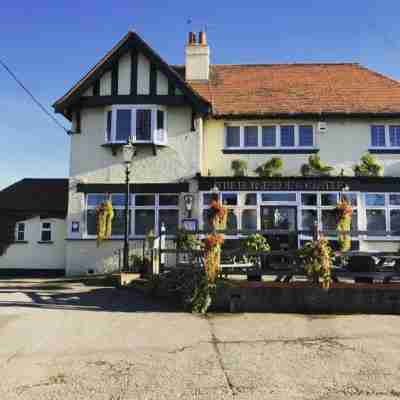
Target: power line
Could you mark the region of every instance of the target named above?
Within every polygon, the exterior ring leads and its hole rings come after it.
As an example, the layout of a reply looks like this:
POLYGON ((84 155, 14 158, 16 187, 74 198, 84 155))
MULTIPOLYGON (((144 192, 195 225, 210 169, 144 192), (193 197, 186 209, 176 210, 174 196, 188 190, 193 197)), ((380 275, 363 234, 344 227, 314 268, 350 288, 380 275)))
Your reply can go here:
POLYGON ((49 117, 56 123, 59 128, 60 128, 68 134, 70 133, 53 115, 49 112, 33 94, 18 78, 12 70, 0 59, 0 64, 9 74, 17 83, 28 95, 39 108, 49 117))

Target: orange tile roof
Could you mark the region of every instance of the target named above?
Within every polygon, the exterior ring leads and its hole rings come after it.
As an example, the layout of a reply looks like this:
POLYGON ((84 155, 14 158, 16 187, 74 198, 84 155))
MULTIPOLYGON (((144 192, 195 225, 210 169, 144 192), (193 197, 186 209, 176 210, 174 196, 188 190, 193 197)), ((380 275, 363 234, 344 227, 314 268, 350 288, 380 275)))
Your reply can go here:
MULTIPOLYGON (((213 116, 220 116, 300 114, 400 114, 400 82, 385 76, 354 63, 342 63, 338 64, 309 64, 233 65, 211 65, 210 81, 193 81, 189 82, 193 89, 212 104, 213 116)), ((184 67, 175 66, 178 72, 184 75, 184 67)))

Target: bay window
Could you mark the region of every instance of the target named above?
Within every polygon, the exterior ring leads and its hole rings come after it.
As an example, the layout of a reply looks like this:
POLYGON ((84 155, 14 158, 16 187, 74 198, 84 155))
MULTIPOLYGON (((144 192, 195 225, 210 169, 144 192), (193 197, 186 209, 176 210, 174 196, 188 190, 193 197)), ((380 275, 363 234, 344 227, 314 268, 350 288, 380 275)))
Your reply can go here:
POLYGON ((105 137, 106 143, 126 143, 130 137, 134 143, 152 143, 164 145, 167 143, 166 116, 166 111, 164 107, 160 106, 141 106, 119 105, 114 105, 107 108, 105 114, 105 137))

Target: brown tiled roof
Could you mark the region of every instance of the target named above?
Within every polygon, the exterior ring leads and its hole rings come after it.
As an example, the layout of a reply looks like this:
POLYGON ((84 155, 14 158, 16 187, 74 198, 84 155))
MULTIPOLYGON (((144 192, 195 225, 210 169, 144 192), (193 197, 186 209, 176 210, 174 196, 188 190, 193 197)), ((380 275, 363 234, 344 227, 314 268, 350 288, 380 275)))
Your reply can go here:
MULTIPOLYGON (((345 114, 400 114, 400 82, 375 72, 357 64, 342 63, 340 64, 320 64, 222 65, 212 65, 210 72, 210 81, 191 81, 190 84, 200 95, 211 103, 214 116, 264 115, 345 114)), ((177 72, 184 76, 184 66, 175 66, 177 72)))

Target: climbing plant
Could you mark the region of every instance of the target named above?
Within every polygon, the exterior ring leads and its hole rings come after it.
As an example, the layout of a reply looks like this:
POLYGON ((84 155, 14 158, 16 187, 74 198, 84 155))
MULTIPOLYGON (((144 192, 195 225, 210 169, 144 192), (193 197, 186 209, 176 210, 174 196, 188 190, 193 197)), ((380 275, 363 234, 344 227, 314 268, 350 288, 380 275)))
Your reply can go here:
POLYGON ((346 251, 350 250, 351 246, 351 238, 350 233, 352 216, 353 210, 350 201, 345 197, 347 196, 342 196, 336 207, 337 219, 338 240, 339 249, 342 251, 346 251))
POLYGON ((283 165, 283 160, 279 157, 272 157, 270 160, 266 161, 266 162, 255 169, 255 173, 260 177, 265 178, 274 177, 278 177, 282 176, 281 170, 282 170, 284 163, 283 165))

